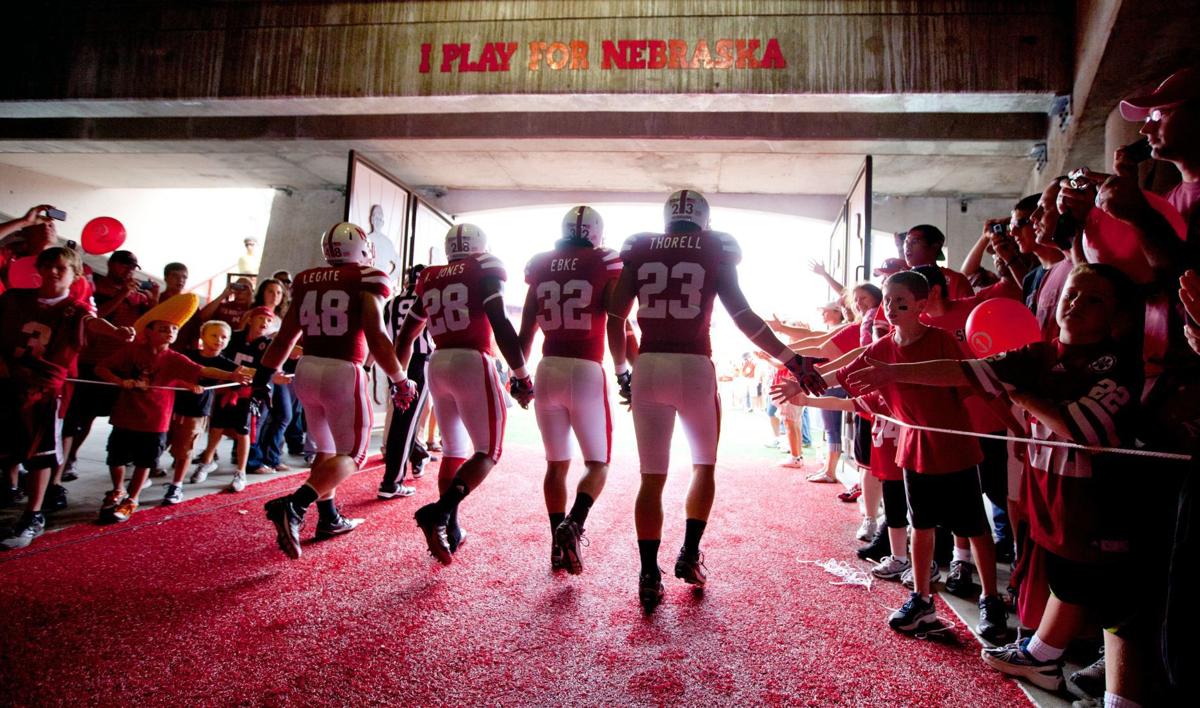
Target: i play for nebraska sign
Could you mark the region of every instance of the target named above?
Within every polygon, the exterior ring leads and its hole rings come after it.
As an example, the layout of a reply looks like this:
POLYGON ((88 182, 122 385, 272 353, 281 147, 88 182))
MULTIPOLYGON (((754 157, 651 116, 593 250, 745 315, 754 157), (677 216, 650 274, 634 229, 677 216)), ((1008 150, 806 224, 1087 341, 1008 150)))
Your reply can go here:
POLYGON ((788 65, 775 37, 764 40, 757 39, 719 39, 710 44, 708 40, 653 39, 602 40, 599 52, 594 52, 588 41, 574 40, 563 42, 532 41, 523 45, 516 42, 486 42, 481 45, 468 43, 421 44, 420 73, 429 73, 436 70, 442 73, 509 72, 514 65, 533 71, 631 70, 740 69, 783 69, 788 65))

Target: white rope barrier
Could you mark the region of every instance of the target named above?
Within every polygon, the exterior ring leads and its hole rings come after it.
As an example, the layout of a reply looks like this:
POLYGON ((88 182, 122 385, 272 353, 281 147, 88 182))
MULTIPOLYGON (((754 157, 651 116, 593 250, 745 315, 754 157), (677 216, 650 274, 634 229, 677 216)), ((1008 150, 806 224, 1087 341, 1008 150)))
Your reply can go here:
POLYGON ((1004 435, 979 433, 975 432, 926 426, 908 423, 883 414, 876 414, 874 416, 893 423, 899 426, 923 431, 1008 441, 1028 443, 1038 445, 1064 448, 1096 453, 1107 453, 1181 461, 1191 461, 1193 456, 1185 454, 1121 448, 1091 446, 1065 441, 1041 440, 1036 439, 1004 435))
MULTIPOLYGON (((112 383, 112 382, 72 378, 66 378, 66 381, 74 383, 122 387, 122 384, 112 383)), ((169 386, 150 385, 138 390, 155 389, 189 392, 194 392, 194 388, 169 386)), ((236 387, 247 385, 235 382, 226 383, 201 387, 205 391, 236 387)))

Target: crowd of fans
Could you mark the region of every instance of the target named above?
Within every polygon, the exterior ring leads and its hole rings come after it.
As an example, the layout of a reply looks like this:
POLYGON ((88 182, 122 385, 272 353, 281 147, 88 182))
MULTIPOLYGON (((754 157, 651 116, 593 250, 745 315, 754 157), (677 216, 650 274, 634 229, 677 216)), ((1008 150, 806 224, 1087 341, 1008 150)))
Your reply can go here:
MULTIPOLYGON (((943 581, 947 593, 978 599, 986 664, 1054 691, 1066 685, 1085 704, 1121 706, 1178 700, 1194 680, 1186 668, 1197 665, 1189 634, 1196 626, 1187 568, 1195 557, 1193 463, 1200 420, 1200 276, 1196 275, 1200 189, 1200 76, 1184 68, 1152 92, 1121 103, 1125 119, 1141 122, 1145 141, 1117 150, 1113 175, 1082 169, 1047 180, 1044 191, 1015 201, 1007 218, 989 219, 958 271, 943 266, 946 235, 932 224, 915 225, 897 238, 897 253, 874 272, 882 282, 843 286, 816 263, 810 268, 841 296, 821 310, 824 327, 816 331, 775 319, 768 323, 801 355, 825 358, 826 396, 810 397, 785 373, 750 355, 729 364, 721 379, 734 409, 767 411, 774 445, 787 442, 789 467, 803 464, 807 408, 820 409, 829 454, 810 482, 835 482, 845 426, 860 479, 841 499, 860 505, 859 558, 872 559, 874 576, 907 584, 914 592, 888 622, 899 631, 920 631, 936 624, 934 584, 943 581), (978 360, 967 342, 967 318, 977 305, 997 297, 1022 301, 1036 317, 1042 341, 978 360), (1062 658, 1072 640, 1103 636, 1101 655, 1093 665, 1064 678, 1062 658), (1183 179, 1161 198, 1140 188, 1139 164, 1174 165, 1183 179), (1010 586, 1001 593, 996 566, 1012 563, 1010 586), (1021 638, 1010 643, 1008 613, 1017 615, 1021 638)), ((0 263, 0 283, 17 257, 34 256, 42 285, 0 294, 0 416, 13 444, 4 448, 8 500, 24 503, 25 512, 4 546, 24 547, 41 533, 45 514, 67 506, 65 484, 78 476, 76 456, 96 417, 112 417, 107 462, 114 482, 101 511, 105 521, 127 520, 149 475, 169 476, 162 503, 181 502, 188 469, 195 484, 217 469, 217 445, 226 436, 235 442, 231 493, 243 490, 247 474, 287 470, 280 457, 304 426, 287 368, 276 377, 271 410, 259 417, 245 386, 289 304, 289 273, 261 280, 239 277, 200 310, 178 306, 189 276, 185 264, 167 264, 162 281, 137 279, 138 259, 127 249, 110 254, 105 274, 90 274, 72 249, 59 246, 44 204, 0 227, 0 236, 21 232, 0 263), (175 460, 169 471, 158 467, 167 446, 175 460), (193 448, 207 429, 203 452, 193 464, 193 448), (22 460, 12 455, 21 445, 37 453, 22 460), (60 422, 62 450, 50 444, 60 422), (68 386, 68 379, 111 383, 68 386), (27 480, 22 498, 18 464, 27 480)))
POLYGON ((899 254, 875 274, 886 276, 881 288, 853 297, 852 315, 862 320, 818 336, 773 321, 776 331, 796 338, 795 351, 835 359, 821 367, 832 388, 822 397, 806 396, 795 382, 783 380, 771 389, 776 401, 854 414, 854 459, 862 471, 860 539, 876 533, 857 556, 874 560, 873 575, 902 581, 915 591, 888 621, 898 631, 921 631, 937 626, 932 590, 947 560, 946 592, 980 601, 979 635, 994 645, 981 652, 986 664, 1049 690, 1069 689, 1081 705, 1124 706, 1181 702, 1195 679, 1187 668, 1198 666, 1189 636, 1197 627, 1187 570, 1195 561, 1194 480, 1200 371, 1200 280, 1196 274, 1200 189, 1200 75, 1184 68, 1148 94, 1121 102, 1122 116, 1141 123, 1142 140, 1116 151, 1114 175, 1081 168, 1047 181, 1044 191, 1016 201, 1008 218, 989 219, 958 273, 938 264, 946 237, 935 226, 915 225, 898 239, 899 254), (1035 316, 1041 340, 982 360, 968 346, 967 318, 977 305, 995 297, 1022 301, 1035 316), (1073 641, 1104 637, 1096 662, 1064 678, 1063 657, 1073 641), (1158 170, 1173 164, 1182 180, 1160 197, 1139 186, 1150 159, 1158 170), (997 591, 997 563, 1013 562, 1007 593, 997 591), (1019 618, 1018 640, 1007 644, 1009 611, 1019 618))

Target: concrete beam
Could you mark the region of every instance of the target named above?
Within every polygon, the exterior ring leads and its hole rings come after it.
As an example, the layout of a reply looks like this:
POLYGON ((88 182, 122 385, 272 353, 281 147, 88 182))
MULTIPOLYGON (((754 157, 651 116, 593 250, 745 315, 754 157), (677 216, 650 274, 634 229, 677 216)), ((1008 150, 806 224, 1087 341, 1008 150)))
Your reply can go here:
POLYGON ((968 114, 942 113, 891 114, 887 113, 826 114, 822 113, 646 113, 610 112, 563 115, 540 113, 492 113, 331 116, 268 116, 201 118, 116 118, 0 119, 0 141, 61 140, 109 141, 156 140, 237 141, 412 139, 582 139, 611 138, 638 139, 817 140, 929 140, 960 141, 1035 140, 1046 133, 1046 116, 1034 113, 993 115, 984 120, 968 114))

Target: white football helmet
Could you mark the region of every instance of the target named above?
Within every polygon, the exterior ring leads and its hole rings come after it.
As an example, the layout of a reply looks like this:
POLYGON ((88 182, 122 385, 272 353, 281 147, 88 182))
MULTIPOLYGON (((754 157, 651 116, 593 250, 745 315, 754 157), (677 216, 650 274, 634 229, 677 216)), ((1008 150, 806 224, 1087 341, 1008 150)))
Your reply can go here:
POLYGON ((664 222, 668 225, 674 222, 689 222, 697 225, 702 229, 708 229, 710 212, 709 206, 704 196, 698 191, 685 189, 672 193, 664 205, 664 222))
POLYGON ((323 255, 329 265, 338 266, 351 264, 365 266, 373 265, 375 258, 375 247, 365 232, 358 226, 349 222, 339 222, 323 233, 321 243, 323 255))
POLYGON ((603 220, 596 210, 588 206, 576 206, 566 213, 562 222, 562 238, 568 240, 581 240, 589 242, 595 247, 603 246, 603 220))
POLYGON ((445 251, 448 261, 453 261, 467 256, 486 252, 487 244, 486 236, 482 229, 474 224, 465 223, 452 226, 447 232, 445 238, 445 251))

